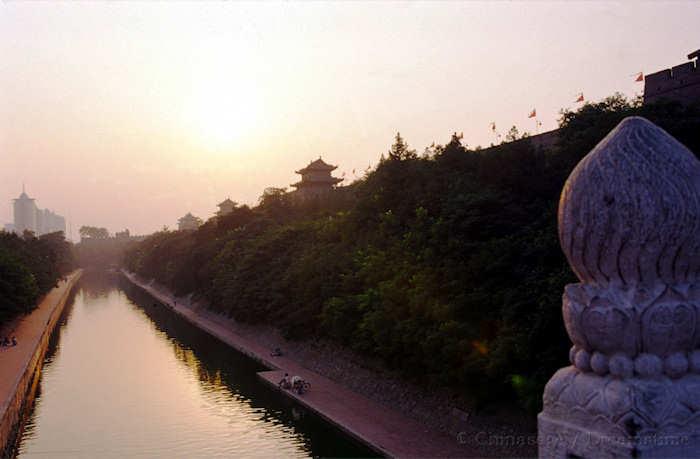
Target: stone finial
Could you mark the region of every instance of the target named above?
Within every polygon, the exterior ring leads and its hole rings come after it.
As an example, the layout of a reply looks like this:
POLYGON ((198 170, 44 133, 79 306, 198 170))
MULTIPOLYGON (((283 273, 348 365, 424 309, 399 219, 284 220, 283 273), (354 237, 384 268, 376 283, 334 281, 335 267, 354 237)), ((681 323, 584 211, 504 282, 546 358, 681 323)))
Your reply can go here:
POLYGON ((563 251, 581 283, 566 285, 562 308, 565 325, 573 344, 570 354, 571 366, 559 370, 545 386, 543 411, 538 418, 540 457, 670 457, 697 456, 700 447, 700 163, 690 151, 661 129, 643 118, 626 118, 579 163, 566 182, 559 205, 559 236, 563 251))
POLYGON ((700 163, 691 152, 662 129, 642 117, 631 117, 624 120, 579 163, 567 180, 561 196, 559 208, 559 235, 562 248, 573 270, 582 282, 599 285, 614 284, 645 285, 661 281, 665 283, 684 283, 697 281, 700 273, 700 163))
POLYGON ((700 263, 700 163, 690 151, 657 126, 642 118, 626 118, 579 163, 570 176, 562 193, 559 210, 559 230, 562 247, 572 267, 582 282, 566 286, 563 302, 563 313, 566 329, 573 343, 570 360, 579 370, 630 378, 634 374, 653 376, 664 373, 675 378, 683 375, 694 358, 700 366, 700 312, 692 304, 700 298, 700 290, 697 286, 700 263))

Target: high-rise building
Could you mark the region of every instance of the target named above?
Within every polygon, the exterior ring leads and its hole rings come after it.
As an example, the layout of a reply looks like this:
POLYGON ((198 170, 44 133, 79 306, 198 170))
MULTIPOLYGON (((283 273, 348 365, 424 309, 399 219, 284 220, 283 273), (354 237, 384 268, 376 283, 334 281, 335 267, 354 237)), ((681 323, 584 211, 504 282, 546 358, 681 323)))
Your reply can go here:
POLYGON ((23 187, 23 190, 19 197, 13 201, 14 221, 14 231, 21 234, 26 230, 36 233, 37 227, 36 214, 37 216, 37 208, 34 200, 28 196, 23 187))
POLYGON ((65 234, 66 225, 65 218, 47 209, 37 209, 37 234, 45 234, 58 231, 63 231, 65 234))
POLYGON ((34 199, 29 197, 23 187, 23 190, 19 197, 13 200, 14 223, 11 226, 6 224, 5 228, 20 234, 27 230, 33 232, 36 236, 53 232, 61 231, 65 233, 66 229, 66 222, 64 217, 53 212, 47 209, 40 209, 37 207, 34 199))

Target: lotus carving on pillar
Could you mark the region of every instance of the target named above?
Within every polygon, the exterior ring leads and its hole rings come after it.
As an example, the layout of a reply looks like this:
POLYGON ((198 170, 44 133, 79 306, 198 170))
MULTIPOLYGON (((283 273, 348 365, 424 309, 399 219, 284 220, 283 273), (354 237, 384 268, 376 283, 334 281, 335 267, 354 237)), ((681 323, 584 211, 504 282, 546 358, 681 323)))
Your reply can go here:
POLYGON ((561 195, 558 218, 561 247, 580 282, 566 286, 563 297, 562 313, 567 332, 573 344, 570 353, 571 366, 558 371, 545 387, 543 412, 539 416, 540 457, 632 457, 700 455, 700 268, 700 163, 692 152, 659 127, 643 118, 631 117, 624 120, 579 163, 568 178, 561 195))

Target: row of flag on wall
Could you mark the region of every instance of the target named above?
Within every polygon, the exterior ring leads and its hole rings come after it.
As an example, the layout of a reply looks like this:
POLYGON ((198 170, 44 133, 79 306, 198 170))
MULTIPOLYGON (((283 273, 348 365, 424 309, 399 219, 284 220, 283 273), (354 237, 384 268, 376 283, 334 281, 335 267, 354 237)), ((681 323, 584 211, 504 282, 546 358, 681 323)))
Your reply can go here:
MULTIPOLYGON (((631 75, 635 77, 635 82, 644 82, 644 76, 643 72, 639 72, 631 75)), ((576 95, 575 103, 581 103, 585 102, 585 98, 583 92, 581 92, 576 95)), ((533 108, 531 112, 528 114, 528 118, 537 118, 537 113, 536 108, 533 108)), ((490 124, 490 128, 493 133, 496 133, 496 123, 492 121, 490 124)), ((537 127, 541 126, 541 122, 536 120, 537 127)))
MULTIPOLYGON (((541 121, 537 120, 537 111, 535 107, 528 113, 528 118, 535 118, 536 128, 538 130, 542 125, 541 121)), ((575 97, 574 103, 584 103, 586 100, 584 96, 583 92, 579 92, 575 97)), ((490 130, 498 137, 496 138, 501 138, 501 134, 497 132, 497 129, 495 121, 493 121, 489 124, 490 130)), ((644 82, 644 76, 643 72, 639 72, 632 75, 635 79, 634 82, 644 82)), ((372 166, 370 163, 364 173, 370 172, 372 166)), ((352 173, 353 177, 357 177, 356 173, 356 169, 352 169, 352 173)), ((463 138, 463 133, 459 134, 458 138, 463 138)), ((344 178, 346 174, 344 171, 341 176, 344 178)))

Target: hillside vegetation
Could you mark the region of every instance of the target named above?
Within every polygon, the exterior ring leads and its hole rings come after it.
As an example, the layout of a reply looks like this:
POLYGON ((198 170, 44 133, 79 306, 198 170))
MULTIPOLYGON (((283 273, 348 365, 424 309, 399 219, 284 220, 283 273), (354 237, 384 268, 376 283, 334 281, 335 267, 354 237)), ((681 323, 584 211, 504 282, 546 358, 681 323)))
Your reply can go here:
POLYGON ((255 208, 240 207, 224 218, 210 220, 195 232, 162 231, 133 246, 125 255, 126 268, 171 287, 178 294, 194 293, 205 297, 214 309, 244 322, 274 324, 292 338, 327 338, 381 361, 417 381, 455 388, 483 406, 499 400, 516 401, 529 410, 538 410, 543 385, 556 369, 566 364, 569 345, 560 314, 563 286, 575 280, 559 248, 556 227, 556 212, 560 190, 570 171, 624 116, 642 115, 659 124, 695 152, 700 151, 700 110, 673 104, 644 106, 615 95, 599 103, 588 104, 575 112, 562 112, 559 145, 549 150, 536 149, 526 138, 484 150, 469 150, 456 135, 444 146, 431 147, 419 156, 398 135, 387 157, 361 180, 338 190, 325 200, 298 204, 280 189, 268 189, 255 208))
POLYGON ((57 232, 35 237, 30 231, 21 236, 11 233, 0 231, 0 326, 17 315, 31 311, 36 305, 39 297, 57 285, 58 281, 73 269, 73 256, 71 244, 65 240, 62 232, 57 232))

